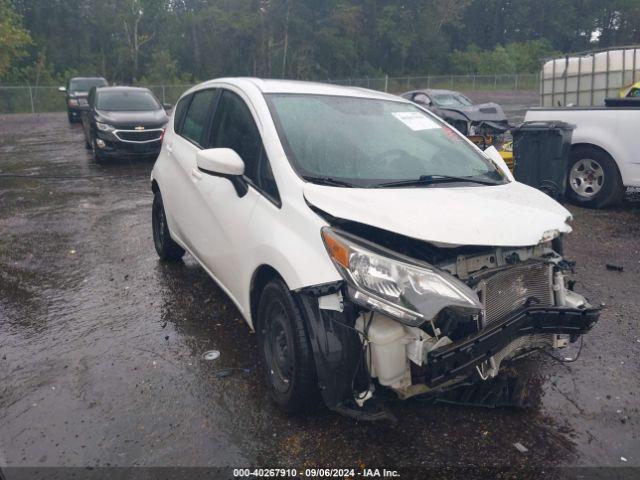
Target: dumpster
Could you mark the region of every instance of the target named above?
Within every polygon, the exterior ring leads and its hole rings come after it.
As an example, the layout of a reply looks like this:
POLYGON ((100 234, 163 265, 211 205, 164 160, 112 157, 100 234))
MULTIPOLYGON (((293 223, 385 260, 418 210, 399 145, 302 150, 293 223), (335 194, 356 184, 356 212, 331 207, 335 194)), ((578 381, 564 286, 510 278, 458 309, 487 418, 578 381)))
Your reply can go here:
POLYGON ((557 199, 564 196, 567 182, 567 175, 572 133, 575 126, 561 121, 530 121, 522 124, 512 130, 514 162, 514 175, 516 180, 541 190, 557 199))

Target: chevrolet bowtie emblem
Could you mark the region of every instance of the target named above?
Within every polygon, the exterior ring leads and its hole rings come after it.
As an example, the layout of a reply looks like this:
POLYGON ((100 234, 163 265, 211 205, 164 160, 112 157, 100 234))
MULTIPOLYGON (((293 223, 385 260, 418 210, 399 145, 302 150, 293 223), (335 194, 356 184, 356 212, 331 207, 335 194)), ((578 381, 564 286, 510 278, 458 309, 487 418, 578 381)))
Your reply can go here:
POLYGON ((143 130, 146 128, 143 126, 137 126, 136 125, 135 130, 143 130))

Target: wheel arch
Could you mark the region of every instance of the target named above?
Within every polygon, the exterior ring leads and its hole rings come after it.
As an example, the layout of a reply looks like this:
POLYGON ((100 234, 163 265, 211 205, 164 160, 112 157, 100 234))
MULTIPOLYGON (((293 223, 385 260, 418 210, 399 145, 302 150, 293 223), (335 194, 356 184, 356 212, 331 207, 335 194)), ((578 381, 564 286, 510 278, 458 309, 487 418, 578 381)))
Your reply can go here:
POLYGON ((571 153, 579 149, 592 149, 602 153, 606 155, 611 158, 618 171, 618 174, 624 179, 623 170, 620 164, 616 159, 616 153, 611 151, 614 150, 607 146, 591 142, 585 141, 581 141, 571 144, 571 153))
POLYGON ((599 145, 592 143, 585 142, 581 142, 579 143, 575 143, 571 145, 571 151, 574 151, 580 149, 586 149, 588 148, 597 150, 611 157, 615 162, 615 159, 611 153, 605 148, 599 145))
POLYGON ((260 294, 267 283, 276 278, 280 280, 286 285, 287 284, 282 275, 273 266, 266 264, 262 264, 256 268, 251 278, 249 293, 249 301, 250 325, 252 329, 255 329, 255 321, 257 314, 258 303, 260 299, 260 294))

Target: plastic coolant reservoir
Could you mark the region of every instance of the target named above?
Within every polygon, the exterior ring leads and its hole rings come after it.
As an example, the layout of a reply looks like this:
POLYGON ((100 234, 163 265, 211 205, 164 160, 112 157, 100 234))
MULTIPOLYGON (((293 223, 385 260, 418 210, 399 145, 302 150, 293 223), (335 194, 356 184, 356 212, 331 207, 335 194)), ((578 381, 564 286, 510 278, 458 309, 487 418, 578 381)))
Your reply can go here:
POLYGON ((371 359, 376 374, 380 384, 388 386, 400 381, 403 377, 408 367, 407 365, 408 361, 405 349, 405 344, 401 340, 405 335, 405 329, 401 324, 384 316, 379 314, 375 314, 371 321, 368 331, 372 358, 371 359))

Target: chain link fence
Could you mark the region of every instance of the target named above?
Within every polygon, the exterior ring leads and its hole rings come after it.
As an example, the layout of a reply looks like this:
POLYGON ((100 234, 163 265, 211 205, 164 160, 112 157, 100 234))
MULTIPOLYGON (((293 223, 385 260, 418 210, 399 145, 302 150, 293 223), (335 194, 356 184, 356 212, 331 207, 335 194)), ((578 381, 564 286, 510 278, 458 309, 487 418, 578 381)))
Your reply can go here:
POLYGON ((328 83, 366 88, 398 94, 411 90, 422 89, 445 89, 461 91, 521 90, 539 90, 540 78, 539 74, 499 74, 495 75, 434 75, 430 76, 376 77, 345 78, 337 80, 329 79, 328 83))
MULTIPOLYGON (((0 114, 24 113, 60 112, 66 110, 65 95, 58 90, 59 86, 6 86, 0 85, 0 114)), ((169 103, 173 104, 177 101, 184 91, 192 86, 191 85, 147 85, 162 103, 169 103)))
MULTIPOLYGON (((398 94, 410 90, 425 88, 436 88, 463 91, 521 90, 525 91, 539 91, 539 74, 510 74, 508 75, 455 75, 386 77, 369 77, 334 79, 326 79, 325 82, 342 85, 361 87, 398 94)), ((22 113, 60 112, 66 109, 64 94, 58 91, 58 86, 6 86, 0 85, 0 114, 22 113)), ((181 94, 192 85, 146 85, 151 89, 161 102, 175 104, 181 94)))

